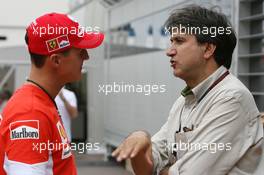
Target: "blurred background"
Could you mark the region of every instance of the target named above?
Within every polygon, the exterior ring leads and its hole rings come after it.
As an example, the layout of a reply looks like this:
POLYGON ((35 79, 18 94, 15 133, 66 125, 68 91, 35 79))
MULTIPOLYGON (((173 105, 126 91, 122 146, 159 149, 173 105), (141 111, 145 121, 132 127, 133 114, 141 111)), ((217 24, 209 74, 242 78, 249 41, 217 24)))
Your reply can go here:
MULTIPOLYGON (((264 32, 263 23, 264 17, 263 0, 44 0, 0 0, 1 4, 0 9, 0 111, 4 107, 5 103, 14 91, 26 81, 30 68, 30 60, 24 40, 25 28, 37 17, 48 12, 55 12, 66 13, 72 16, 83 26, 99 27, 106 35, 105 43, 97 49, 89 50, 90 60, 86 62, 82 80, 76 83, 69 84, 65 87, 75 92, 78 103, 78 117, 72 121, 72 141, 77 144, 82 143, 89 144, 89 149, 84 149, 81 145, 75 152, 79 174, 91 174, 95 175, 114 174, 131 174, 128 162, 116 163, 110 156, 113 149, 131 132, 140 129, 146 130, 153 134, 158 131, 166 120, 171 107, 185 85, 183 81, 174 77, 170 67, 169 58, 164 54, 169 42, 169 37, 165 33, 163 25, 171 12, 175 9, 193 3, 217 10, 227 15, 238 35, 238 44, 234 53, 231 71, 247 86, 253 95, 260 111, 264 112, 264 50, 263 44, 264 32), (135 92, 116 92, 106 93, 100 90, 102 86, 118 84, 120 88, 125 84, 144 88, 139 91, 135 92), (149 93, 148 87, 155 85, 163 89, 158 91, 149 93), (95 143, 100 144, 99 149, 95 148, 95 143)), ((256 174, 263 174, 264 170, 259 170, 256 174)))

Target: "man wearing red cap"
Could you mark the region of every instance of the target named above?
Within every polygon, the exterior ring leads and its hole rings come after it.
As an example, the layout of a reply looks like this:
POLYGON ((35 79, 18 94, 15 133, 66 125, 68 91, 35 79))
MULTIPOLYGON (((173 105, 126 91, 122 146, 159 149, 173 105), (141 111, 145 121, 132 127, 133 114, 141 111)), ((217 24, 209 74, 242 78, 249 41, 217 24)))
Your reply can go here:
POLYGON ((55 13, 49 13, 38 18, 27 27, 25 39, 31 59, 31 71, 26 83, 16 91, 7 104, 0 119, 0 161, 1 165, 0 170, 0 175, 10 174, 11 175, 49 175, 53 174, 60 175, 73 175, 77 174, 74 159, 70 149, 69 141, 66 134, 54 99, 62 87, 67 83, 80 80, 83 61, 89 59, 86 49, 98 47, 103 41, 104 35, 99 32, 86 32, 82 30, 77 22, 73 20, 67 15, 55 13))

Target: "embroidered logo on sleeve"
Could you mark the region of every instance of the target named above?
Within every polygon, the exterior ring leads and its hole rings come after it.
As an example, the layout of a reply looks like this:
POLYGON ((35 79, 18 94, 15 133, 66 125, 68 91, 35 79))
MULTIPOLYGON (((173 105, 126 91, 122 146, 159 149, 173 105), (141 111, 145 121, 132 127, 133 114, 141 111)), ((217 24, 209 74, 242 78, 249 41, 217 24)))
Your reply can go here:
POLYGON ((70 44, 69 39, 67 35, 64 35, 60 36, 56 38, 54 38, 50 40, 46 41, 46 44, 49 52, 52 52, 66 47, 70 46, 70 44))
POLYGON ((69 145, 67 136, 65 131, 60 121, 57 124, 57 128, 61 138, 61 141, 63 145, 62 156, 62 157, 60 158, 65 159, 71 156, 72 154, 71 155, 70 145, 69 145))
POLYGON ((11 140, 28 139, 39 139, 39 121, 37 120, 21 120, 19 121, 18 121, 10 123, 9 127, 10 131, 10 138, 11 140))

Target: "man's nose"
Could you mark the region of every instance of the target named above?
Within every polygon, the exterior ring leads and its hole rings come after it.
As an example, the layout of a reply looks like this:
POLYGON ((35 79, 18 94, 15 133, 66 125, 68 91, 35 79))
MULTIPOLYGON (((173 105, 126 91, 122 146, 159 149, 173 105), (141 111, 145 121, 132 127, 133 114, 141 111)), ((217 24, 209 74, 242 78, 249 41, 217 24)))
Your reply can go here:
POLYGON ((177 52, 175 48, 171 47, 170 47, 166 50, 166 54, 168 57, 172 57, 177 54, 177 52))

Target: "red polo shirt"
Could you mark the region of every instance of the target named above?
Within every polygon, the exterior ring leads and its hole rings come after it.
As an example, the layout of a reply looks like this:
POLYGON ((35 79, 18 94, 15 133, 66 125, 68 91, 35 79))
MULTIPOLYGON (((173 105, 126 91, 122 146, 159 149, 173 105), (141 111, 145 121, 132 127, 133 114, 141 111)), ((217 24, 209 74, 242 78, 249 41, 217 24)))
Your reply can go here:
POLYGON ((71 152, 67 136, 56 108, 52 100, 43 90, 36 86, 31 84, 24 85, 18 90, 14 94, 7 104, 2 114, 2 121, 0 124, 0 175, 4 175, 4 173, 15 175, 50 175, 54 174, 59 175, 76 175, 76 168, 73 156, 71 152))

